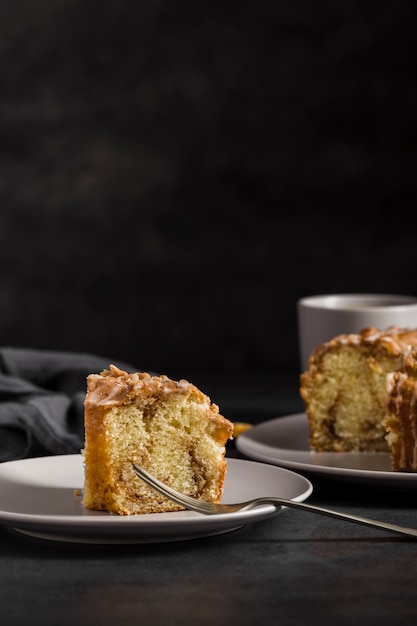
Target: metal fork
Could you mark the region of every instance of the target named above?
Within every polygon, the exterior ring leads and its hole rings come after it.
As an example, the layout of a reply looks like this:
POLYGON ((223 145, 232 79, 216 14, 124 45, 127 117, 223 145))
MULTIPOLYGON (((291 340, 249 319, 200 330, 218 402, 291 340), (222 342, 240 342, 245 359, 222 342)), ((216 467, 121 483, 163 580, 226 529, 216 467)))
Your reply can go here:
POLYGON ((370 527, 377 528, 409 537, 417 538, 417 529, 410 528, 376 520, 352 514, 345 513, 321 507, 303 502, 295 501, 273 496, 269 497, 261 497, 244 502, 231 504, 215 503, 208 502, 184 495, 161 482, 135 463, 132 463, 133 469, 137 476, 144 482, 169 499, 186 509, 194 511, 205 515, 226 514, 232 514, 238 511, 247 511, 259 506, 269 504, 295 508, 300 509, 305 511, 356 523, 370 527))

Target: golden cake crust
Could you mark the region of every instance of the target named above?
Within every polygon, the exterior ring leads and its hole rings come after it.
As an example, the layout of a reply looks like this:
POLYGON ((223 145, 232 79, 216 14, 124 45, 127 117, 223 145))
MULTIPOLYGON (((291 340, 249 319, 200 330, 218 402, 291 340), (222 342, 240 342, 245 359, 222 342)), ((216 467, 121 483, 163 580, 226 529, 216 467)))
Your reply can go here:
POLYGON ((312 448, 318 451, 388 451, 389 446, 386 440, 386 430, 384 424, 386 388, 386 377, 389 372, 397 368, 404 353, 410 346, 417 346, 417 330, 392 326, 384 330, 369 327, 362 329, 359 333, 340 335, 314 349, 310 357, 308 370, 300 376, 300 394, 304 401, 310 429, 310 443, 312 448))

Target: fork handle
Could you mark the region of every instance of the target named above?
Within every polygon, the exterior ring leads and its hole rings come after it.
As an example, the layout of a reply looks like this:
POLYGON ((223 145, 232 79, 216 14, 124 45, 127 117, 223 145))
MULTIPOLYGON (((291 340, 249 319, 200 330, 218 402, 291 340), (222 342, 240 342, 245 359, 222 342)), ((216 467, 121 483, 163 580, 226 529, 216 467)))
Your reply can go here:
POLYGON ((417 529, 402 526, 395 524, 384 522, 353 514, 345 513, 302 502, 292 500, 288 500, 280 498, 267 497, 257 499, 258 504, 280 504, 289 508, 301 509, 309 512, 340 519, 351 522, 396 533, 405 536, 417 538, 417 529))

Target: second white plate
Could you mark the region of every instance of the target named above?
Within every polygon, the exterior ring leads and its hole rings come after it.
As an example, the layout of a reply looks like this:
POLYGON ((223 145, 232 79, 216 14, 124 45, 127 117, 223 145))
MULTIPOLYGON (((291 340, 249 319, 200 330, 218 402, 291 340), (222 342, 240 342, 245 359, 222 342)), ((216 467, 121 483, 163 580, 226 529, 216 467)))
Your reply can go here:
POLYGON ((355 481, 379 486, 412 489, 417 489, 417 473, 395 472, 391 470, 391 463, 390 454, 381 452, 369 453, 342 452, 334 453, 329 452, 319 453, 311 450, 309 443, 309 427, 305 412, 272 419, 255 426, 241 435, 236 440, 236 448, 247 457, 298 471, 305 472, 314 475, 341 480, 355 481))

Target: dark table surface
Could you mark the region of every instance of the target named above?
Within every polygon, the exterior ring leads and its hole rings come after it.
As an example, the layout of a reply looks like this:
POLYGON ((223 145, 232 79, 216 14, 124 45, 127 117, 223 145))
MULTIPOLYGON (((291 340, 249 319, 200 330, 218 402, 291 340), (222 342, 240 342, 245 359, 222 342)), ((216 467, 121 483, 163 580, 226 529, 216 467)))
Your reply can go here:
MULTIPOLYGON (((227 534, 173 543, 120 545, 73 544, 31 538, 0 526, 0 612, 4 626, 27 624, 67 625, 194 624, 201 625, 304 624, 415 624, 417 619, 417 543, 386 532, 286 508, 273 518, 251 524, 227 534)), ((233 419, 249 420, 255 423, 301 410, 296 377, 258 375, 247 381, 225 377, 193 377, 220 405, 222 412, 233 419)), ((399 492, 394 490, 312 478, 314 490, 308 501, 342 510, 417 527, 416 494, 412 491, 399 492)), ((232 445, 228 450, 229 457, 242 457, 232 445)))

